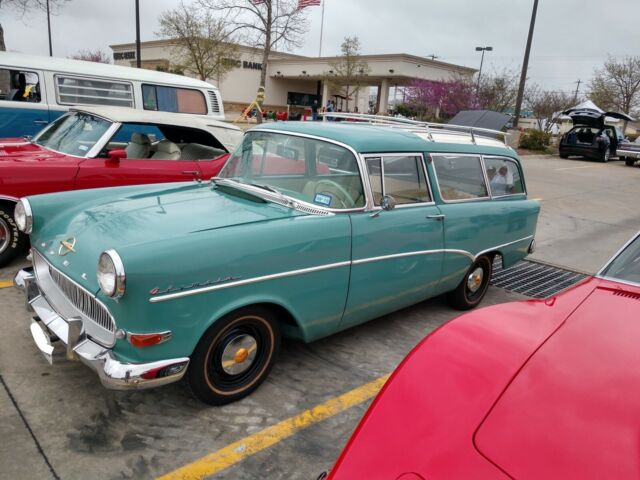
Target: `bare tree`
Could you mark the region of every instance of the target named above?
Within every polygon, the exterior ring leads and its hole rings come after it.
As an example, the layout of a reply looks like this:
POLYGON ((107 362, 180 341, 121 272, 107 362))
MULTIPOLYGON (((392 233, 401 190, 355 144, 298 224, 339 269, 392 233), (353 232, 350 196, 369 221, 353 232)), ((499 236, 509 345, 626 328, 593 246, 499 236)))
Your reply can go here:
POLYGON ((238 48, 224 20, 214 16, 210 10, 205 10, 194 4, 187 5, 183 1, 176 8, 162 13, 159 18, 160 28, 159 35, 174 41, 177 48, 173 52, 171 70, 190 71, 196 74, 203 81, 214 77, 219 83, 236 64, 232 61, 237 55, 238 48))
MULTIPOLYGON (((23 16, 24 16, 30 11, 35 10, 39 10, 46 13, 47 7, 47 0, 0 0, 0 12, 5 12, 10 9, 15 11, 23 16)), ((2 26, 0 23, 0 51, 6 51, 6 46, 4 38, 4 31, 2 26)), ((71 0, 49 0, 50 7, 56 7, 71 0)))
POLYGON ((90 61, 92 62, 109 64, 112 63, 110 55, 104 51, 100 49, 90 50, 83 50, 85 49, 77 51, 79 52, 77 53, 69 57, 69 58, 77 60, 90 61))
POLYGON ((501 72, 496 72, 482 77, 478 94, 478 106, 483 109, 491 110, 501 112, 514 107, 517 96, 518 73, 505 69, 501 72))
POLYGON ((525 91, 524 98, 525 103, 532 112, 537 121, 540 130, 549 133, 552 127, 557 121, 557 119, 563 111, 571 107, 574 103, 574 95, 562 92, 550 91, 543 90, 539 85, 533 84, 525 91))
POLYGON ((358 37, 346 37, 341 45, 341 55, 339 60, 328 63, 332 70, 329 72, 325 73, 325 78, 335 87, 341 88, 346 98, 346 110, 349 111, 349 102, 350 96, 356 94, 362 87, 362 83, 364 76, 368 74, 370 70, 368 63, 360 57, 360 43, 358 37))
POLYGON ((626 57, 620 60, 609 56, 602 68, 594 70, 594 76, 590 84, 589 98, 602 108, 606 110, 617 110, 632 115, 640 115, 640 57, 626 57))
MULTIPOLYGON (((231 30, 230 34, 240 33, 245 41, 254 47, 263 49, 261 74, 259 87, 265 88, 268 59, 272 49, 277 45, 281 48, 289 50, 296 46, 300 46, 303 35, 308 31, 308 23, 304 9, 299 8, 298 0, 199 0, 200 5, 215 13, 224 15, 225 21, 231 30)), ((259 111, 257 118, 258 123, 262 123, 262 116, 259 111)))

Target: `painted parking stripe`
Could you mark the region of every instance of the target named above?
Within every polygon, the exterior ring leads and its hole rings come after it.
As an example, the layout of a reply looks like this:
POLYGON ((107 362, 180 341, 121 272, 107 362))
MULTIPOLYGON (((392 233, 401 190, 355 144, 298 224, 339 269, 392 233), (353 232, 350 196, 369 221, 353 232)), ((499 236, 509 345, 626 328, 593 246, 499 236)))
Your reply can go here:
POLYGON ((5 281, 0 281, 0 289, 5 288, 7 288, 13 286, 13 281, 9 280, 5 281))
POLYGON ((558 171, 569 170, 577 169, 596 168, 602 168, 606 166, 604 165, 590 165, 586 166, 581 166, 569 167, 557 168, 554 170, 558 171))
POLYGON ((312 408, 253 434, 165 475, 161 476, 156 480, 190 480, 201 479, 224 470, 245 459, 293 435, 299 431, 349 409, 370 399, 375 396, 390 376, 386 375, 375 380, 329 400, 312 408))

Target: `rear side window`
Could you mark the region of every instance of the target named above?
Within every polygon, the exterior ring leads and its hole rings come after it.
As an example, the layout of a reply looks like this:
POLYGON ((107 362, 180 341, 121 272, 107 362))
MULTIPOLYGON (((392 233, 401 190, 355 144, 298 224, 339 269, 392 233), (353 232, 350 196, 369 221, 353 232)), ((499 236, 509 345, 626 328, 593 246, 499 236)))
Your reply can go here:
POLYGON ((447 201, 470 200, 488 197, 488 191, 481 163, 480 156, 446 155, 433 155, 433 161, 438 181, 440 192, 443 200, 447 201))
POLYGON ((366 162, 375 205, 379 205, 382 197, 387 194, 395 198, 397 204, 409 204, 430 202, 431 198, 424 171, 421 157, 398 155, 367 158, 366 162))
POLYGON ((133 90, 130 83, 109 80, 74 77, 59 75, 55 75, 56 98, 58 103, 64 105, 77 105, 81 104, 92 105, 100 105, 130 107, 134 107, 133 90))
POLYGON ((204 115, 208 113, 206 101, 204 94, 200 90, 142 84, 143 104, 145 110, 152 110, 179 113, 200 114, 204 115))
POLYGON ((40 83, 38 74, 34 72, 20 70, 0 69, 0 101, 13 101, 35 103, 41 102, 40 83))
POLYGON ((524 188, 522 183, 522 179, 519 167, 515 161, 504 158, 485 158, 484 161, 492 197, 524 193, 524 188))

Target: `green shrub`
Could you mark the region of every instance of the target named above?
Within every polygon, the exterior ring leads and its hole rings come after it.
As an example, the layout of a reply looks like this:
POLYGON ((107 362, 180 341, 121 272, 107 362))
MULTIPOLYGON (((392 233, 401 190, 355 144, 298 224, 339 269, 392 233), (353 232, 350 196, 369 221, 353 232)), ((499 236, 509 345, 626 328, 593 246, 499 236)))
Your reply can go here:
POLYGON ((520 143, 519 147, 524 149, 538 151, 545 151, 551 143, 552 135, 548 133, 538 130, 528 130, 523 133, 520 138, 520 143))

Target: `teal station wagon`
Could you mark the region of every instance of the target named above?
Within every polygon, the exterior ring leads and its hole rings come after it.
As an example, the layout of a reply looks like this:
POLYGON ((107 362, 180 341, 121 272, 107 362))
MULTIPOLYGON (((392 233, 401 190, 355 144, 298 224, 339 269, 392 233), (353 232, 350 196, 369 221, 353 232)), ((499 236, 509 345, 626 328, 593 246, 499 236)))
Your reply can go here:
POLYGON ((33 269, 20 271, 14 281, 25 290, 28 302, 36 314, 30 330, 39 349, 52 362, 56 343, 64 347, 68 358, 78 359, 95 369, 107 388, 132 389, 164 385, 185 377, 196 397, 209 404, 223 404, 246 396, 262 382, 271 370, 283 334, 309 342, 446 292, 453 306, 463 310, 476 306, 486 293, 496 255, 507 267, 532 252, 539 204, 527 199, 525 182, 518 156, 492 132, 350 114, 349 121, 269 124, 250 129, 219 175, 210 182, 107 188, 22 198, 16 209, 16 225, 31 236, 33 269))

